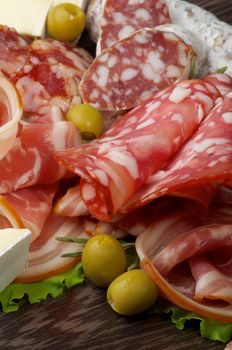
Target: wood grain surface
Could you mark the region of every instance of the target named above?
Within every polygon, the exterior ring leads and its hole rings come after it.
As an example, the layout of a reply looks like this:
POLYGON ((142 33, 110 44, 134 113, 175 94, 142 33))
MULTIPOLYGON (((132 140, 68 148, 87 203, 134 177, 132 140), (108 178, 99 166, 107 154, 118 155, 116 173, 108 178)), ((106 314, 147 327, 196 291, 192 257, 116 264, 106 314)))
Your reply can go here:
MULTIPOLYGON (((129 318, 119 316, 110 309, 106 302, 105 291, 96 288, 86 281, 83 285, 72 288, 64 297, 32 305, 26 304, 17 312, 7 315, 0 313, 0 350, 18 349, 23 350, 46 350, 71 349, 86 350, 90 349, 101 350, 135 350, 139 349, 146 350, 154 349, 161 350, 223 350, 223 344, 203 339, 194 325, 184 331, 180 331, 165 317, 155 314, 151 311, 138 316, 129 318)), ((221 19, 232 23, 232 0, 194 0, 193 2, 213 12, 221 19)))

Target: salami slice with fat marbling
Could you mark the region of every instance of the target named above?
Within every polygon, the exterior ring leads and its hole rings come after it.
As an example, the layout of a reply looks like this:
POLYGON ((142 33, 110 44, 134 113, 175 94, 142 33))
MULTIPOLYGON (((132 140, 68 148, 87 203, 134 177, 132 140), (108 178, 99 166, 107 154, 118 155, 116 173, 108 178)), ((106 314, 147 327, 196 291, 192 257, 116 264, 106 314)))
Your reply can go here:
POLYGON ((214 184, 215 185, 223 183, 230 184, 232 176, 232 93, 228 93, 225 97, 220 99, 216 105, 211 111, 207 117, 201 124, 199 128, 192 138, 179 151, 169 164, 162 170, 147 179, 147 183, 130 199, 123 210, 124 211, 130 210, 143 205, 158 197, 165 195, 170 195, 174 192, 190 186, 214 184))
POLYGON ((195 80, 181 82, 164 90, 125 115, 109 130, 98 139, 89 144, 82 145, 75 150, 67 150, 63 152, 56 152, 58 160, 70 170, 82 177, 80 184, 81 195, 91 214, 101 220, 109 220, 147 179, 152 174, 163 167, 169 159, 183 144, 192 134, 214 105, 216 100, 220 95, 217 89, 209 83, 195 80))
POLYGON ((97 57, 83 76, 80 87, 81 96, 85 103, 89 103, 99 109, 104 110, 125 110, 133 108, 146 99, 152 96, 158 91, 180 80, 187 79, 191 70, 192 61, 198 54, 191 44, 186 42, 178 33, 174 33, 172 27, 166 28, 159 27, 158 29, 150 28, 144 28, 117 42, 111 47, 103 51, 101 55, 97 57))
POLYGON ((171 22, 169 15, 167 6, 165 2, 161 0, 145 0, 147 1, 133 0, 126 1, 120 0, 116 1, 112 0, 105 0, 103 3, 103 7, 102 16, 100 22, 100 34, 98 44, 97 53, 99 53, 106 48, 110 47, 116 42, 125 38, 140 29, 146 27, 148 28, 171 22))

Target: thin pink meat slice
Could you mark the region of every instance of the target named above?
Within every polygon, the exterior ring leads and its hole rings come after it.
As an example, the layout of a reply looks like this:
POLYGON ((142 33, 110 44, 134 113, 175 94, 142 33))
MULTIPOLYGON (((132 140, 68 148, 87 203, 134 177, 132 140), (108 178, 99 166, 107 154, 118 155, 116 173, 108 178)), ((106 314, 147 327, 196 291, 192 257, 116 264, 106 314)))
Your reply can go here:
POLYGON ((163 167, 170 158, 188 139, 213 107, 217 98, 221 95, 214 86, 197 80, 192 80, 179 83, 164 90, 125 115, 107 132, 90 144, 82 145, 78 148, 57 153, 57 159, 69 169, 81 177, 81 196, 92 215, 101 220, 109 220, 144 183, 148 177, 163 167))
POLYGON ((61 150, 71 147, 77 147, 80 143, 80 136, 73 124, 65 121, 61 121, 56 123, 35 123, 23 125, 20 135, 16 139, 11 150, 8 153, 0 162, 0 193, 8 193, 23 188, 37 184, 52 184, 63 178, 67 173, 66 168, 60 165, 55 161, 54 156, 55 152, 61 150))
POLYGON ((211 184, 214 186, 223 183, 230 185, 232 176, 232 119, 232 95, 229 93, 219 101, 206 118, 192 137, 179 151, 163 170, 148 178, 147 183, 131 198, 123 209, 123 211, 127 211, 143 205, 154 199, 164 195, 172 195, 172 193, 190 186, 207 186, 211 184))

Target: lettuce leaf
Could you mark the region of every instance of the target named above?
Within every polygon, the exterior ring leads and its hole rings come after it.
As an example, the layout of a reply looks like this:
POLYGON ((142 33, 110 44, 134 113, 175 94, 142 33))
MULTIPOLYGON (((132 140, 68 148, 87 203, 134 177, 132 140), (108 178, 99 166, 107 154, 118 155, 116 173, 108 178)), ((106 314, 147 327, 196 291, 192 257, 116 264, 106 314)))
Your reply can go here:
POLYGON ((199 324, 200 332, 202 336, 214 341, 218 341, 226 343, 232 339, 232 323, 224 323, 212 320, 207 319, 194 313, 181 309, 163 300, 159 300, 156 304, 154 308, 157 313, 163 314, 163 313, 167 314, 171 317, 171 321, 175 324, 177 329, 182 330, 185 328, 187 321, 194 320, 198 320, 199 324))
POLYGON ((27 296, 28 300, 31 304, 46 300, 48 296, 55 298, 60 296, 64 293, 66 289, 69 289, 74 286, 83 282, 84 280, 84 273, 82 269, 81 262, 71 269, 57 276, 53 276, 46 279, 42 281, 30 283, 12 283, 3 290, 0 294, 0 302, 2 306, 3 311, 7 313, 17 311, 27 296))

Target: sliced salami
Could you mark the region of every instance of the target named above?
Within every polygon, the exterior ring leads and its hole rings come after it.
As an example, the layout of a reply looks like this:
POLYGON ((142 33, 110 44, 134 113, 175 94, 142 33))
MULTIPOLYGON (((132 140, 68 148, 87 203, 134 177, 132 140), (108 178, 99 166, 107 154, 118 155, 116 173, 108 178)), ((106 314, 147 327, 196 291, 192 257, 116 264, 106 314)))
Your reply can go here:
POLYGON ((75 48, 70 45, 47 39, 48 40, 37 40, 32 43, 30 50, 30 62, 24 66, 22 71, 15 80, 16 86, 23 100, 24 106, 24 116, 28 118, 34 115, 42 115, 50 113, 50 109, 54 106, 60 107, 65 113, 72 103, 80 103, 79 85, 82 76, 92 60, 91 56, 83 49, 75 48))
POLYGON ((100 22, 100 35, 98 43, 97 53, 99 53, 106 48, 111 46, 118 41, 123 39, 142 28, 154 27, 166 23, 170 23, 170 19, 167 6, 165 2, 161 0, 146 0, 146 2, 138 0, 132 0, 126 1, 120 0, 116 1, 112 0, 104 0, 102 15, 100 22))
POLYGON ((232 93, 228 93, 223 100, 222 98, 201 124, 199 128, 192 138, 188 141, 175 157, 164 169, 148 179, 147 184, 134 195, 127 204, 125 210, 133 209, 146 203, 158 197, 165 195, 169 195, 178 190, 192 185, 215 184, 213 185, 224 183, 231 182, 232 174, 232 160, 231 156, 232 144, 232 93))
POLYGON ((83 101, 103 110, 125 110, 133 108, 146 99, 152 96, 158 91, 174 83, 179 80, 188 78, 190 72, 192 60, 197 54, 193 47, 187 43, 169 29, 153 29, 145 28, 136 32, 105 50, 100 56, 96 57, 94 61, 84 75, 81 82, 80 90, 83 101))
POLYGON ((29 58, 29 45, 25 38, 18 33, 13 29, 0 25, 0 50, 1 54, 0 63, 0 72, 9 78, 13 78, 17 73, 19 73, 24 66, 27 62, 29 58))
POLYGON ((219 90, 222 95, 226 95, 227 93, 232 92, 232 77, 227 74, 223 73, 212 73, 204 78, 204 80, 209 82, 213 84, 219 90))
POLYGON ((167 161, 183 144, 192 134, 214 105, 216 100, 220 95, 217 89, 209 83, 196 80, 191 80, 179 83, 164 90, 125 115, 107 132, 95 141, 89 144, 81 145, 77 150, 67 150, 63 152, 57 152, 57 157, 68 169, 81 176, 81 191, 82 197, 91 214, 101 220, 109 220, 147 179, 152 174, 164 166, 167 161))

